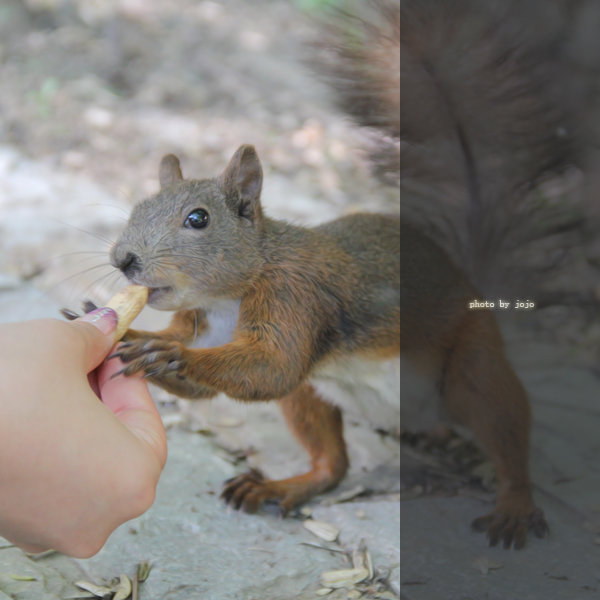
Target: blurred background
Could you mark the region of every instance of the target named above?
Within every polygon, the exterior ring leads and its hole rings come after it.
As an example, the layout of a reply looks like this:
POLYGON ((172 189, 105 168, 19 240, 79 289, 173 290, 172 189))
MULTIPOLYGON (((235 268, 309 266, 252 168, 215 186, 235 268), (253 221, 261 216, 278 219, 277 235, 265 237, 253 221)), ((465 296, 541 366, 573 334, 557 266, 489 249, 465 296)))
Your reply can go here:
POLYGON ((2 0, 0 7, 0 285, 5 290, 27 280, 57 302, 74 308, 84 296, 100 302, 125 283, 106 265, 106 251, 136 201, 158 191, 157 165, 164 154, 175 153, 181 160, 185 178, 198 178, 218 174, 241 143, 255 144, 265 168, 264 203, 269 214, 305 223, 317 223, 356 209, 398 209, 397 192, 385 190, 371 180, 361 149, 365 142, 356 128, 333 108, 326 88, 305 64, 309 44, 318 36, 317 22, 331 3, 323 0, 270 1, 124 0, 2 0))
MULTIPOLYGON (((0 0, 0 322, 57 316, 61 306, 79 311, 82 301, 89 298, 101 305, 126 282, 108 263, 107 252, 137 201, 158 191, 158 163, 165 153, 179 156, 186 179, 218 175, 241 143, 255 144, 265 171, 263 202, 267 215, 312 225, 358 210, 399 210, 398 189, 385 189, 371 178, 364 149, 370 138, 336 110, 326 86, 306 64, 310 44, 320 36, 319 22, 333 3, 320 0, 0 0)), ((72 584, 80 579, 106 584, 121 573, 132 574, 139 560, 150 560, 154 566, 140 593, 140 600, 273 600, 314 598, 322 571, 351 566, 351 551, 366 543, 377 567, 371 597, 395 598, 399 592, 399 441, 347 420, 346 431, 353 468, 347 480, 334 494, 345 492, 352 502, 323 504, 319 498, 308 511, 340 529, 338 541, 327 544, 303 528, 299 514, 282 521, 274 513, 252 516, 228 511, 218 499, 223 481, 252 466, 277 479, 307 470, 307 456, 290 435, 274 402, 252 407, 220 398, 210 403, 186 402, 152 389, 169 436, 169 457, 152 510, 117 530, 97 557, 78 562, 56 554, 34 561, 0 539, 0 598, 61 600, 92 597, 72 584)), ((146 308, 135 322, 141 328, 158 329, 171 315, 146 308)), ((331 598, 346 600, 348 589, 333 591, 331 598)))

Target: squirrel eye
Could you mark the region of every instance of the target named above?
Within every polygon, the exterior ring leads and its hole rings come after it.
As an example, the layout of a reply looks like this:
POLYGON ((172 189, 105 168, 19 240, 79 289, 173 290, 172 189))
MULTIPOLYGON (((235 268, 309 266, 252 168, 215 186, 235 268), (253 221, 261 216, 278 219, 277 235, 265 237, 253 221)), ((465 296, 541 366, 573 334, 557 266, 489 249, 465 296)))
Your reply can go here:
POLYGON ((196 209, 189 214, 186 219, 184 223, 184 227, 187 228, 201 229, 207 226, 209 219, 208 213, 204 210, 200 209, 196 209))

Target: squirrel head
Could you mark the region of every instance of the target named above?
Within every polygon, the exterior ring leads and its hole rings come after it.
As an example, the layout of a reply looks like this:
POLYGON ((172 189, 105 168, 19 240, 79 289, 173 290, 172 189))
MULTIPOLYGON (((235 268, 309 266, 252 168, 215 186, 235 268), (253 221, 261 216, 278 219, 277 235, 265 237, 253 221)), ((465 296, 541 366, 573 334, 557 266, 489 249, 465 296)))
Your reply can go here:
POLYGON ((223 173, 216 178, 184 181, 177 156, 172 155, 164 156, 159 167, 160 192, 142 201, 134 207, 125 229, 110 251, 111 264, 122 271, 132 284, 144 285, 150 288, 148 305, 163 310, 179 310, 207 306, 213 299, 236 299, 241 297, 262 265, 261 246, 263 219, 260 198, 263 177, 261 164, 255 149, 252 145, 242 145, 236 152, 223 173))

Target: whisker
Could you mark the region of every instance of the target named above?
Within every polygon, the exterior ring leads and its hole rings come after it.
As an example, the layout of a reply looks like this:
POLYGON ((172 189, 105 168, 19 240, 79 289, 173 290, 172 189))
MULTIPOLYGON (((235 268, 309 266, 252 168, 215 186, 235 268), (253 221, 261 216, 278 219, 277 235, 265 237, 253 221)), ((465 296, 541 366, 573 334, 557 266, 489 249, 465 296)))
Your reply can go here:
MULTIPOLYGON (((93 294, 93 289, 98 283, 112 274, 112 271, 97 278, 92 282, 86 285, 81 289, 77 295, 80 299, 85 299, 93 294)), ((80 282, 82 274, 78 280, 75 283, 69 294, 69 301, 75 292, 80 282)))
POLYGON ((108 263, 104 263, 102 264, 93 266, 78 272, 62 280, 47 290, 44 294, 44 296, 48 296, 48 295, 59 287, 75 277, 79 277, 76 282, 68 296, 67 301, 68 302, 76 286, 83 275, 90 272, 100 268, 113 267, 108 263))
POLYGON ((127 193, 126 191, 121 188, 117 187, 114 188, 114 191, 121 193, 121 195, 131 203, 132 199, 132 194, 127 193))
POLYGON ((39 263, 39 267, 44 267, 53 261, 72 256, 84 254, 93 254, 94 256, 84 259, 75 264, 83 262, 92 258, 102 257, 106 257, 106 252, 100 251, 90 251, 88 252, 78 252, 68 253, 63 255, 55 256, 39 263))
POLYGON ((83 291, 80 295, 80 299, 90 299, 90 297, 94 297, 94 292, 93 288, 101 282, 111 276, 113 274, 112 272, 101 276, 93 282, 85 287, 83 291))
POLYGON ((124 208, 116 205, 105 204, 101 203, 95 203, 91 204, 87 204, 83 206, 103 206, 115 208, 124 212, 129 216, 129 212, 124 208))
MULTIPOLYGON (((86 287, 85 291, 81 295, 83 299, 85 296, 98 298, 98 292, 94 289, 104 281, 108 290, 110 295, 112 295, 111 292, 121 275, 119 271, 115 270, 114 272, 109 273, 102 276, 97 279, 93 283, 86 287), (111 282, 111 276, 114 276, 114 278, 111 282)), ((98 300, 99 304, 103 304, 104 300, 98 300)))
POLYGON ((54 260, 60 258, 62 258, 74 255, 89 254, 93 254, 105 256, 105 252, 99 251, 78 251, 56 256, 48 260, 54 260))
POLYGON ((51 217, 50 219, 64 226, 69 227, 91 236, 112 246, 113 241, 98 234, 93 233, 82 229, 73 225, 66 223, 60 221, 51 217))
MULTIPOLYGON (((115 275, 119 275, 119 272, 112 272, 98 278, 92 285, 88 295, 92 296, 97 295, 96 289, 98 285, 106 280, 107 286, 109 289, 113 286, 108 284, 109 278, 115 275)), ((115 281, 116 283, 116 278, 115 281)))

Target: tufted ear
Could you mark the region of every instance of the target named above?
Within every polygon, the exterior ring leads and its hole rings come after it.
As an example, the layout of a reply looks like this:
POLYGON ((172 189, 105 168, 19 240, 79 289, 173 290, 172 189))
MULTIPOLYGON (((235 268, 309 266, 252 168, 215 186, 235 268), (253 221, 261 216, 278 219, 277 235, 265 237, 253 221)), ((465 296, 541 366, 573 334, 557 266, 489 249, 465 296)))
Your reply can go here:
POLYGON ((240 216, 252 222, 262 217, 260 202, 263 174, 261 164, 256 151, 252 145, 242 145, 238 149, 221 176, 221 183, 227 198, 227 202, 236 212, 240 216))
POLYGON ((179 159, 174 154, 170 154, 163 157, 160 163, 159 172, 159 181, 162 189, 178 181, 184 180, 181 172, 179 159))

